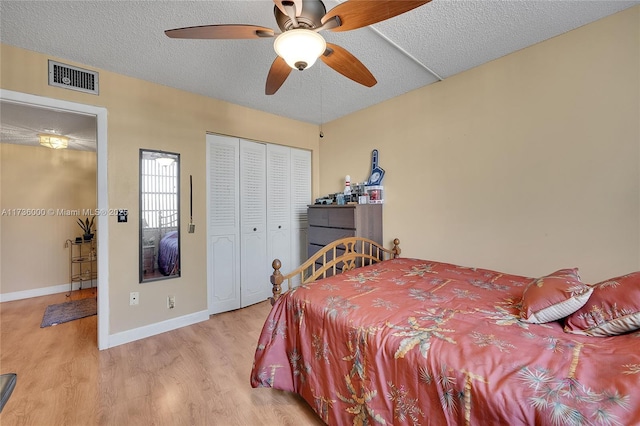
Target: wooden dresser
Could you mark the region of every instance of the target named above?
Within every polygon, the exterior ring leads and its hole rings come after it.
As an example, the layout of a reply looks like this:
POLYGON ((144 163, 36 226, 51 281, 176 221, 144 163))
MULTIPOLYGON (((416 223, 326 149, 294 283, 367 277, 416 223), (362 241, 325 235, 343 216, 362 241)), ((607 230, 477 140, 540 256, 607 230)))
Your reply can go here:
POLYGON ((382 210, 383 204, 349 204, 345 205, 308 205, 308 256, 310 257, 324 246, 333 241, 340 238, 352 236, 364 237, 381 244, 383 243, 382 210))

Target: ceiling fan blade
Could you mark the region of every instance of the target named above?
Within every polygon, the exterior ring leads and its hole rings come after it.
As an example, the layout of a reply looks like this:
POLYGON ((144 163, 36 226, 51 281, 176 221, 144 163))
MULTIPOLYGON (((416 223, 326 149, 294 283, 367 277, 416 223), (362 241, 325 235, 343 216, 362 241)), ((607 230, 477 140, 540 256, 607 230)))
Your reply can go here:
POLYGON ((268 75, 266 83, 266 87, 265 91, 266 95, 271 95, 275 94, 285 81, 292 70, 292 68, 286 63, 284 59, 279 56, 278 55, 272 64, 268 75))
POLYGON ((322 24, 335 17, 339 18, 341 25, 330 30, 336 32, 352 30, 377 23, 404 13, 430 2, 432 0, 350 0, 340 4, 332 9, 323 16, 321 20, 322 24))
POLYGON ((324 54, 319 57, 326 64, 344 76, 356 82, 368 87, 373 86, 378 82, 372 74, 358 59, 345 49, 335 44, 327 43, 327 49, 324 54))
POLYGON ((228 24, 226 25, 211 25, 188 27, 168 30, 164 31, 166 35, 171 38, 190 39, 248 39, 268 37, 274 37, 274 32, 272 29, 260 26, 236 24, 228 24))
POLYGON ((288 15, 288 14, 285 7, 284 7, 283 3, 291 3, 295 4, 296 16, 300 16, 300 15, 302 11, 302 0, 274 0, 274 2, 279 9, 280 9, 283 14, 288 15))

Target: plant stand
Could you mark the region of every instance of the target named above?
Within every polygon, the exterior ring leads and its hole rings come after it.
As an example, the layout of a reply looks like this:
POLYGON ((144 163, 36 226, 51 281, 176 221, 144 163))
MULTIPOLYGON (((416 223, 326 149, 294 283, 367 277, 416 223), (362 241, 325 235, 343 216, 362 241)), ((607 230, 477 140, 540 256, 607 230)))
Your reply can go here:
POLYGON ((82 289, 84 282, 89 282, 92 289, 95 281, 97 286, 97 253, 95 239, 87 241, 76 242, 68 239, 64 246, 69 248, 69 265, 70 287, 69 293, 65 296, 70 296, 74 283, 79 283, 79 289, 82 289))

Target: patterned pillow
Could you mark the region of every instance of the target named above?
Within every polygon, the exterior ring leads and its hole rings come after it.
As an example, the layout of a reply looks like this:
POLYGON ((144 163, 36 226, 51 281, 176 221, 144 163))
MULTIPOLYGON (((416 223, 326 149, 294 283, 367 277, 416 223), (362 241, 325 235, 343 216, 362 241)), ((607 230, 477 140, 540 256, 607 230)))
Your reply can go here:
POLYGON ((640 329, 640 271, 597 283, 592 295, 584 306, 565 320, 565 332, 594 336, 612 336, 640 329))
POLYGON ((541 277, 531 282, 524 290, 520 315, 523 322, 532 323, 544 323, 558 320, 567 316, 581 308, 587 301, 592 292, 593 288, 581 282, 577 268, 559 270, 549 275, 541 277))

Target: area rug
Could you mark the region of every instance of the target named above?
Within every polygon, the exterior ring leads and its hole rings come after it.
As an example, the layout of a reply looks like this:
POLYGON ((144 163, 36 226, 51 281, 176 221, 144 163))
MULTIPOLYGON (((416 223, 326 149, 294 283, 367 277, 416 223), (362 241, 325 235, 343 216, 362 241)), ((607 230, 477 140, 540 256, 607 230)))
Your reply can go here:
POLYGON ((97 302, 96 298, 86 298, 84 299, 76 300, 58 304, 50 305, 47 307, 40 327, 42 328, 59 324, 95 315, 97 314, 97 302))

